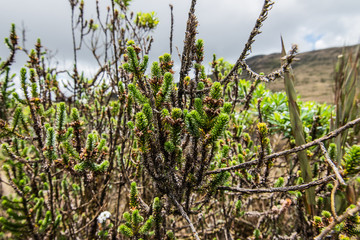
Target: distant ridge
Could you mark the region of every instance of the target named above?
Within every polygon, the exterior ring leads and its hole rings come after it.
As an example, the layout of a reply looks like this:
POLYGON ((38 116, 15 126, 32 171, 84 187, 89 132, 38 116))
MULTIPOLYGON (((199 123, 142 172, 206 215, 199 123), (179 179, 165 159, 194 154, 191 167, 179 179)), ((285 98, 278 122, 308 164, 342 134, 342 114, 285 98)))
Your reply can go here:
MULTIPOLYGON (((342 54, 344 47, 335 47, 331 48, 318 50, 308 52, 300 53, 296 56, 301 60, 295 62, 292 66, 294 70, 296 81, 295 86, 298 93, 303 101, 313 100, 321 102, 333 103, 333 73, 335 64, 339 55, 342 54)), ((253 56, 247 59, 247 63, 254 71, 268 73, 279 68, 280 66, 280 53, 273 53, 275 54, 253 56)), ((275 82, 268 84, 268 88, 274 91, 284 91, 284 84, 282 80, 278 78, 275 82)), ((346 50, 352 50, 354 53, 356 45, 354 46, 345 47, 346 50)))

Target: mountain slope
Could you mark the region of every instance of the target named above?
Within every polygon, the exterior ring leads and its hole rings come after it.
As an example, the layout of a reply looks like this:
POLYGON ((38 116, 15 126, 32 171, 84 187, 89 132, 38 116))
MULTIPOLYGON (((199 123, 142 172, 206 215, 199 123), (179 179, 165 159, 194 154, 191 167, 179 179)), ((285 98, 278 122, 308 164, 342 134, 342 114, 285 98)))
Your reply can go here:
MULTIPOLYGON (((314 100, 321 102, 333 103, 333 70, 337 60, 337 58, 343 51, 344 47, 339 47, 337 48, 331 48, 307 52, 301 53, 296 56, 301 60, 295 62, 292 66, 294 71, 296 80, 295 85, 296 89, 302 100, 306 101, 309 100, 314 100)), ((254 56, 247 59, 247 63, 254 71, 268 73, 279 68, 280 66, 280 53, 274 53, 276 54, 254 56)), ((284 91, 284 85, 283 80, 279 79, 274 82, 267 84, 268 88, 274 91, 284 91)), ((355 45, 350 47, 346 47, 346 50, 352 50, 354 53, 355 45)))

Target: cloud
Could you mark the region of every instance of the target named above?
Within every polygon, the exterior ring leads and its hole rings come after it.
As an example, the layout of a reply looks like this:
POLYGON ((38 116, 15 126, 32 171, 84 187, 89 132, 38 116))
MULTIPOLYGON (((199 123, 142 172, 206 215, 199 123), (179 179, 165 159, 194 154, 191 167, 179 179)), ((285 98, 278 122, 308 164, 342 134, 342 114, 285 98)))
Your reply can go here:
MULTIPOLYGON (((280 34, 284 37, 287 50, 294 43, 298 44, 301 52, 322 48, 355 44, 359 42, 360 30, 357 24, 360 20, 359 10, 360 4, 359 0, 345 0, 341 1, 335 0, 277 0, 262 28, 262 34, 257 37, 253 47, 253 55, 280 52, 280 34)), ((254 25, 263 4, 263 0, 197 0, 196 14, 199 20, 198 37, 205 40, 205 64, 211 61, 212 54, 216 53, 218 57, 222 57, 233 63, 239 56, 251 30, 254 25)), ((8 1, 0 10, 0 38, 7 36, 12 22, 16 23, 19 31, 23 21, 27 31, 27 47, 32 49, 37 37, 41 38, 44 45, 53 50, 58 52, 56 60, 69 62, 72 58, 71 24, 70 19, 71 13, 69 4, 67 0, 39 0, 35 1, 19 0, 17 1, 8 1)), ((169 51, 170 14, 169 3, 173 4, 175 21, 174 30, 174 46, 177 46, 180 52, 182 51, 187 15, 191 0, 185 0, 133 0, 131 10, 147 12, 155 11, 160 20, 159 26, 153 33, 155 39, 150 56, 151 61, 157 60, 158 56, 169 51)), ((89 18, 96 16, 94 4, 95 0, 86 0, 85 7, 89 18)), ((83 53, 80 57, 82 62, 93 64, 89 59, 92 55, 83 53)), ((0 43, 0 55, 3 59, 7 57, 8 50, 0 43)), ((178 62, 177 49, 173 48, 173 58, 178 62)), ((104 10, 110 1, 101 0, 102 7, 104 10)))

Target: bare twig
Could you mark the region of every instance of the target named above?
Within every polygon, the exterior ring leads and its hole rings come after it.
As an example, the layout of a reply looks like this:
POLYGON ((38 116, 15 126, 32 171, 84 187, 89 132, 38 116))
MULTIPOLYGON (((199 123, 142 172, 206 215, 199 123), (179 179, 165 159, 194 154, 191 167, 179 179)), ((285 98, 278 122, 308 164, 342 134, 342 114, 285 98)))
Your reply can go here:
POLYGON ((181 214, 189 224, 190 227, 195 238, 195 239, 200 240, 200 239, 196 230, 190 219, 187 214, 184 210, 183 208, 174 197, 170 194, 168 194, 168 195, 173 202, 177 207, 181 214))
POLYGON ((339 184, 339 181, 337 180, 335 181, 333 182, 335 182, 335 186, 333 188, 331 192, 331 211, 335 219, 339 218, 338 217, 336 212, 335 199, 336 192, 338 188, 339 184))
POLYGON ((286 70, 291 64, 294 60, 298 60, 295 57, 297 53, 297 45, 293 45, 292 48, 288 54, 283 58, 284 62, 279 69, 272 72, 266 75, 261 75, 253 71, 248 64, 247 64, 245 60, 244 60, 240 62, 240 66, 247 72, 250 78, 264 82, 270 82, 274 81, 279 78, 282 78, 286 70))
POLYGON ((77 234, 84 230, 85 229, 92 223, 94 222, 102 211, 105 206, 106 205, 102 205, 100 208, 91 220, 86 224, 80 228, 75 231, 75 234, 77 234))
POLYGON ((172 51, 173 37, 173 27, 174 23, 173 12, 173 5, 171 4, 169 4, 170 9, 171 13, 171 22, 170 37, 170 55, 172 55, 172 51))
MULTIPOLYGON (((254 79, 255 81, 270 82, 274 81, 279 78, 282 78, 286 70, 291 64, 294 60, 296 60, 295 56, 297 53, 297 46, 293 44, 292 48, 289 53, 286 57, 284 57, 285 61, 284 62, 279 69, 272 72, 266 75, 263 75, 259 74, 252 70, 245 60, 244 60, 239 63, 244 70, 248 73, 250 78, 254 79)), ((194 90, 194 93, 208 93, 210 89, 212 88, 208 87, 201 90, 194 90)), ((191 92, 188 90, 184 90, 185 93, 189 94, 191 92)), ((226 77, 222 80, 223 81, 224 81, 226 77)), ((229 83, 227 81, 225 84, 229 83)))
POLYGON ((336 166, 332 161, 323 143, 324 142, 320 142, 319 144, 324 155, 326 160, 331 167, 335 173, 338 180, 342 185, 346 185, 346 184, 339 172, 338 168, 336 166))
POLYGON ((273 4, 275 3, 270 0, 265 0, 263 5, 262 10, 258 18, 245 46, 240 56, 234 66, 224 79, 220 83, 224 84, 230 81, 230 79, 233 75, 239 68, 244 63, 243 61, 248 55, 251 50, 252 45, 255 40, 254 39, 257 35, 261 33, 260 28, 262 27, 262 23, 266 20, 268 13, 271 9, 273 4))
POLYGON ((178 101, 177 103, 179 107, 182 107, 182 99, 184 91, 184 79, 188 73, 190 69, 192 62, 193 54, 193 50, 195 42, 195 37, 197 33, 196 31, 197 25, 197 20, 195 14, 194 15, 195 11, 196 0, 192 0, 192 1, 187 22, 187 28, 186 28, 184 44, 181 61, 180 79, 179 83, 178 96, 178 101))
POLYGON ((144 201, 140 196, 138 196, 140 207, 141 205, 141 209, 142 207, 144 211, 148 214, 149 214, 151 209, 150 208, 144 201))
POLYGON ((348 208, 347 211, 332 222, 324 229, 323 229, 319 235, 314 238, 314 240, 319 240, 324 238, 337 224, 345 220, 347 217, 352 216, 357 213, 360 209, 360 201, 359 201, 354 208, 348 208))
POLYGON ((334 174, 329 176, 328 176, 315 181, 299 185, 284 187, 269 188, 251 189, 241 188, 231 187, 227 187, 223 186, 217 188, 220 190, 223 190, 235 192, 241 194, 246 194, 267 193, 282 192, 295 191, 304 190, 314 186, 320 185, 328 182, 334 179, 335 175, 334 174))

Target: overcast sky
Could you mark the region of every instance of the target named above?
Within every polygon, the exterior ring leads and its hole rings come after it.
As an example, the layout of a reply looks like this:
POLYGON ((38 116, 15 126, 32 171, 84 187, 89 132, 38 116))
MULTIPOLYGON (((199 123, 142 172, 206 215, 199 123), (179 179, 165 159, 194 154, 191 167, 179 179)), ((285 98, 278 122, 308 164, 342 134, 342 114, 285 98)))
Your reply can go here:
MULTIPOLYGON (((280 34, 283 37, 288 50, 293 43, 298 44, 300 52, 336 46, 351 45, 359 43, 360 35, 360 0, 277 0, 262 29, 263 33, 256 38, 252 55, 266 54, 280 51, 280 34)), ((7 37, 11 23, 15 23, 19 32, 23 24, 26 30, 27 36, 26 47, 30 49, 39 36, 47 48, 57 51, 56 59, 62 64, 69 64, 72 60, 72 50, 70 16, 70 8, 68 0, 0 0, 1 4, 0 15, 0 38, 7 37)), ((218 57, 223 57, 232 63, 237 59, 260 12, 263 0, 197 0, 196 13, 199 22, 198 37, 204 39, 205 43, 206 64, 211 61, 212 54, 216 53, 218 57)), ((173 4, 175 21, 174 30, 174 44, 181 52, 188 10, 191 0, 132 0, 131 9, 135 12, 139 11, 146 12, 155 11, 160 21, 159 26, 153 33, 155 39, 150 56, 151 61, 157 60, 158 56, 169 51, 170 14, 169 3, 173 4)), ((88 5, 89 16, 95 17, 95 12, 91 6, 96 0, 85 0, 85 9, 88 5)), ((8 55, 8 51, 5 46, 0 45, 0 58, 5 59, 8 55)), ((89 65, 88 56, 79 59, 81 66, 89 65)), ((100 0, 105 5, 109 2, 106 0, 100 0)))

